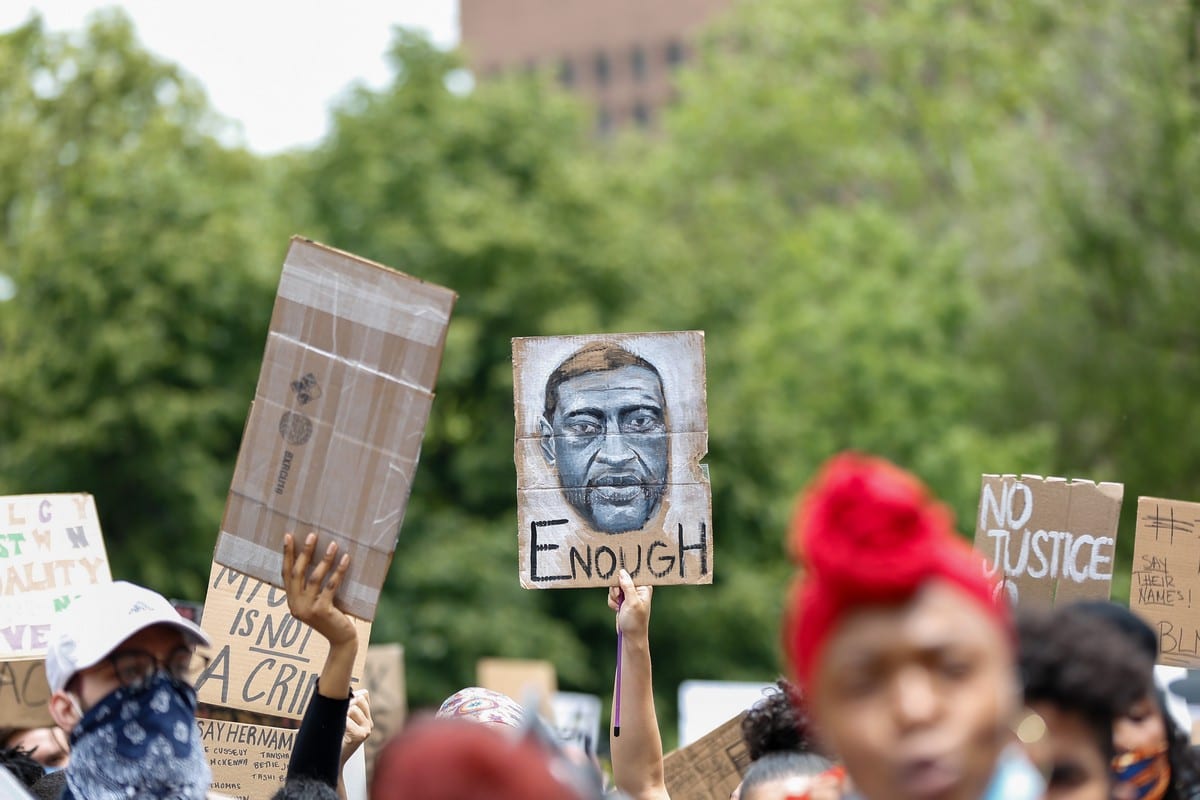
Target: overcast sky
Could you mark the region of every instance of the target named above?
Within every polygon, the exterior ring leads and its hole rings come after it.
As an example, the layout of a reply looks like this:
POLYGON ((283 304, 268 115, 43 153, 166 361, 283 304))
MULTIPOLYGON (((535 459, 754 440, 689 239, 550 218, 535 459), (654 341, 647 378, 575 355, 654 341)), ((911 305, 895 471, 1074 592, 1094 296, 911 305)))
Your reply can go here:
POLYGON ((78 31, 90 13, 102 7, 119 6, 133 19, 142 44, 158 55, 183 67, 203 84, 215 109, 241 125, 244 144, 263 155, 318 141, 326 131, 330 104, 348 85, 359 79, 374 87, 385 85, 390 75, 384 58, 394 24, 424 30, 439 46, 452 47, 458 40, 458 0, 323 0, 207 0, 201 4, 175 0, 122 0, 113 3, 94 0, 1 0, 0 5, 0 31, 10 30, 38 12, 52 31, 78 31))

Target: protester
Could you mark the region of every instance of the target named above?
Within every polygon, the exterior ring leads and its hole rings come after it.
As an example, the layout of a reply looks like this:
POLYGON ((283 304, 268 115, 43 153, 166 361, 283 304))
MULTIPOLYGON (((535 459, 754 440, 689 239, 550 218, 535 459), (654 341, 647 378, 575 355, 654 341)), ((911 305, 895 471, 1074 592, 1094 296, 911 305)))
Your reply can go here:
POLYGON ((434 719, 414 722, 392 739, 379 753, 371 786, 371 800, 568 800, 582 799, 556 777, 545 753, 538 745, 491 726, 455 719, 434 719))
POLYGON ((0 747, 0 767, 5 767, 24 787, 32 787, 45 776, 45 772, 43 766, 33 758, 30 751, 17 747, 0 747))
POLYGON ((515 741, 519 740, 537 747, 553 766, 556 776, 580 798, 598 797, 603 791, 603 777, 598 763, 582 748, 562 742, 551 726, 532 709, 523 708, 507 695, 480 687, 467 687, 453 694, 442 703, 435 715, 436 720, 477 724, 499 732, 515 741))
POLYGON ((832 762, 821 754, 799 689, 791 682, 783 678, 746 712, 741 723, 742 735, 751 763, 744 774, 742 782, 731 794, 731 800, 745 800, 750 797, 760 800, 797 795, 803 787, 810 787, 813 776, 832 768, 832 762))
POLYGON ((65 800, 102 800, 131 798, 204 798, 211 779, 195 718, 196 695, 191 683, 199 666, 193 652, 197 645, 211 645, 205 632, 181 616, 164 597, 146 588, 122 581, 90 585, 52 622, 46 658, 46 672, 51 691, 49 710, 56 723, 70 735, 71 759, 65 771, 65 800))
POLYGON ((609 588, 608 605, 616 614, 616 627, 621 636, 621 683, 614 687, 613 726, 610 732, 610 748, 614 785, 635 800, 663 800, 668 797, 665 781, 662 746, 653 697, 651 657, 649 643, 649 623, 653 593, 653 586, 636 586, 628 572, 621 568, 618 579, 619 586, 609 588), (620 729, 617 736, 616 722, 619 717, 620 729))
MULTIPOLYGON (((1164 689, 1153 686, 1152 672, 1148 671, 1139 685, 1142 690, 1137 698, 1125 707, 1114 725, 1113 741, 1116 753, 1112 767, 1119 783, 1128 784, 1137 800, 1200 800, 1200 764, 1190 747, 1190 732, 1180 728, 1169 712, 1164 689)), ((1153 629, 1127 608, 1110 602, 1089 602, 1076 605, 1081 612, 1098 617, 1121 635, 1126 647, 1138 650, 1151 665, 1158 658, 1158 642, 1153 629)))
POLYGON ((65 734, 59 727, 18 728, 0 728, 0 747, 21 748, 29 752, 34 759, 47 768, 47 771, 64 768, 69 760, 69 747, 65 734))
POLYGON ((293 777, 288 777, 284 785, 272 796, 272 800, 339 800, 339 793, 322 779, 302 775, 293 777))
POLYGON ((742 737, 752 762, 770 754, 779 753, 820 753, 821 749, 805 708, 802 693, 797 686, 785 678, 780 678, 772 689, 767 690, 765 696, 748 709, 741 723, 742 737))
POLYGON ((1024 612, 1019 621, 1019 663, 1025 702, 1033 715, 1018 728, 1030 755, 1047 780, 1046 800, 1109 800, 1115 785, 1109 766, 1114 754, 1113 735, 1115 720, 1145 693, 1150 684, 1151 660, 1137 648, 1131 648, 1115 629, 1094 617, 1070 606, 1050 612, 1024 612))
POLYGON ((779 751, 769 753, 752 762, 746 771, 739 787, 732 796, 740 800, 789 800, 800 797, 808 797, 817 787, 817 781, 825 778, 826 796, 838 797, 839 775, 829 772, 833 767, 832 762, 823 756, 810 752, 779 751))
MULTIPOLYGON (((358 648, 357 631, 350 617, 334 605, 335 595, 349 567, 349 554, 337 559, 338 547, 334 541, 328 544, 321 559, 314 563, 318 536, 309 532, 298 555, 292 533, 284 535, 282 577, 290 613, 296 619, 308 625, 327 641, 329 649, 313 695, 295 738, 284 787, 276 793, 274 800, 321 800, 320 784, 325 786, 327 796, 346 798, 341 781, 341 768, 361 739, 346 752, 347 719, 351 711, 351 679, 358 648)), ((364 721, 369 721, 369 710, 364 721)))
POLYGON ((342 742, 340 761, 338 792, 342 800, 366 800, 367 794, 365 767, 365 758, 360 751, 361 747, 371 735, 374 729, 370 708, 369 692, 365 689, 360 689, 353 692, 345 722, 345 731, 342 742), (355 754, 359 754, 358 759, 354 758, 355 754))
POLYGON ((518 702, 502 693, 480 687, 466 687, 449 696, 441 705, 436 713, 438 719, 456 719, 516 730, 520 729, 525 712, 518 702))
POLYGON ((1019 709, 1013 631, 1006 607, 994 600, 992 585, 985 579, 980 561, 954 532, 949 513, 915 477, 880 459, 845 453, 831 460, 811 485, 798 508, 791 535, 793 550, 805 569, 785 617, 785 646, 823 740, 842 762, 856 790, 867 800, 975 800, 1002 796, 1011 800, 1037 797, 1042 792, 1026 756, 1014 745, 1009 725, 1019 709))

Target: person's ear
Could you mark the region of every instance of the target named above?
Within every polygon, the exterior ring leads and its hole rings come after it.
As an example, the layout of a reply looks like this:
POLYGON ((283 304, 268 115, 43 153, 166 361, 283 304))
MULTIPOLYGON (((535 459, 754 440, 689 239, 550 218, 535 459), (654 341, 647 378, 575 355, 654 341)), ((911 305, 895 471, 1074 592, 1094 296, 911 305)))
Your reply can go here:
POLYGON ((48 703, 48 709, 55 723, 65 732, 69 734, 80 720, 83 714, 78 700, 71 694, 61 689, 52 693, 48 703))
POLYGON ((541 446, 544 457, 548 465, 554 466, 556 458, 554 449, 553 428, 543 415, 540 421, 541 433, 541 446))

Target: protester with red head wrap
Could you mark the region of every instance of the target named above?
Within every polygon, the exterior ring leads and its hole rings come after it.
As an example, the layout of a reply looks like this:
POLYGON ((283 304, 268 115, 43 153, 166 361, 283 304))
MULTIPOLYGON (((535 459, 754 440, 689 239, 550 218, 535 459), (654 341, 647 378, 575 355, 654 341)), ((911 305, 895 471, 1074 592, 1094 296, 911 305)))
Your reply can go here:
POLYGON ((841 757, 855 786, 869 800, 924 798, 944 800, 980 800, 1006 776, 1000 768, 1018 696, 1014 665, 1012 627, 1007 609, 993 600, 993 587, 984 575, 982 563, 954 532, 951 515, 914 476, 880 459, 848 452, 829 461, 805 493, 794 516, 789 545, 803 570, 784 623, 785 649, 808 699, 817 729, 833 752, 841 757))
POLYGON ((793 556, 808 568, 789 619, 787 649, 803 683, 807 685, 821 646, 841 616, 859 606, 904 602, 931 578, 941 578, 962 589, 1002 626, 1012 626, 1006 607, 993 601, 993 585, 985 576, 979 560, 954 531, 951 513, 915 477, 884 460, 847 452, 830 460, 807 490, 794 515, 790 537, 793 556))

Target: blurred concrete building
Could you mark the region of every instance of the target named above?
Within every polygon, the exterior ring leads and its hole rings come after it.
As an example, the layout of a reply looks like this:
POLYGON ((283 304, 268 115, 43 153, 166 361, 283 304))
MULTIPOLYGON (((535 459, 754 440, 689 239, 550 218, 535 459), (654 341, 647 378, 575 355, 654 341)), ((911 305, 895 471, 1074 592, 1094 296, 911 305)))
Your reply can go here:
POLYGON ((578 93, 595 105, 597 128, 602 134, 624 124, 652 127, 661 108, 673 98, 672 72, 693 54, 695 40, 701 26, 732 4, 733 0, 460 0, 461 42, 472 70, 480 81, 515 70, 552 69, 564 86, 578 93))

